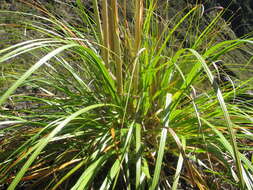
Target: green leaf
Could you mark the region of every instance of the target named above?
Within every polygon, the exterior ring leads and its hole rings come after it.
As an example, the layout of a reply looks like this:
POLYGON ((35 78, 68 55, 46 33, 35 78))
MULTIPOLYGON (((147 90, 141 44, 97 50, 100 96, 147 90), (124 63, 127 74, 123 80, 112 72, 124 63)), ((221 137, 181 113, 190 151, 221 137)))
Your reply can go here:
POLYGON ((76 44, 69 44, 58 48, 53 51, 49 53, 45 56, 42 58, 28 70, 5 92, 0 99, 0 107, 13 92, 35 71, 49 60, 53 57, 55 56, 66 49, 72 48, 73 47, 78 45, 76 44))
POLYGON ((164 107, 165 112, 165 116, 163 121, 165 127, 163 128, 162 129, 160 142, 158 152, 154 174, 152 182, 150 189, 150 190, 154 190, 158 188, 157 187, 159 182, 160 177, 160 173, 163 161, 163 158, 165 147, 167 136, 168 129, 169 125, 169 114, 170 112, 169 107, 172 101, 172 95, 168 93, 166 96, 165 109, 164 107))
POLYGON ((23 177, 25 173, 34 161, 44 148, 56 134, 60 132, 67 124, 78 116, 84 113, 97 108, 107 106, 111 106, 113 105, 97 104, 96 105, 92 105, 82 109, 74 113, 68 117, 57 126, 48 136, 41 139, 37 145, 35 145, 36 147, 35 151, 32 154, 23 166, 8 188, 8 190, 10 190, 15 189, 15 188, 20 181, 22 177, 23 177))

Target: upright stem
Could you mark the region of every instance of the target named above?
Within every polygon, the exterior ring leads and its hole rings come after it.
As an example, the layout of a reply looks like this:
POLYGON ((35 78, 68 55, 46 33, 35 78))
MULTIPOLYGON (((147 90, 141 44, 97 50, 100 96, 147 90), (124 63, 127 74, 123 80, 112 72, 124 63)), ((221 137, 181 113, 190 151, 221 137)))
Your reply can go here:
POLYGON ((107 4, 107 0, 103 0, 102 3, 102 15, 103 23, 102 21, 103 29, 102 29, 100 16, 99 11, 98 4, 97 0, 93 0, 93 7, 95 15, 95 21, 97 25, 97 31, 99 39, 99 43, 103 46, 100 47, 103 60, 105 63, 106 67, 110 70, 109 65, 109 50, 108 33, 108 13, 107 4))
POLYGON ((99 36, 99 41, 102 42, 103 40, 101 22, 98 8, 98 4, 97 0, 93 0, 93 5, 95 20, 97 27, 97 32, 99 36))
MULTIPOLYGON (((134 52, 135 56, 137 56, 141 43, 142 28, 143 10, 143 0, 136 0, 135 3, 135 37, 134 52)), ((135 67, 132 68, 134 68, 133 89, 136 94, 138 90, 139 80, 139 74, 140 66, 138 60, 135 67)))
POLYGON ((107 6, 108 10, 108 29, 109 45, 111 51, 115 50, 114 49, 113 38, 113 27, 114 23, 113 20, 112 5, 111 7, 112 3, 112 0, 107 0, 108 4, 107 2, 108 8, 107 6))
POLYGON ((140 47, 142 31, 143 12, 143 0, 136 0, 135 3, 135 9, 136 7, 135 16, 135 51, 137 54, 140 47))
POLYGON ((103 31, 102 29, 103 35, 103 43, 102 54, 105 64, 108 69, 110 69, 109 62, 109 53, 110 49, 109 42, 109 34, 108 17, 108 7, 107 0, 102 0, 102 21, 103 31))
POLYGON ((110 4, 112 11, 112 15, 111 13, 112 18, 112 22, 113 22, 111 27, 112 31, 110 32, 112 35, 112 39, 113 45, 112 50, 114 54, 112 56, 116 66, 116 73, 117 87, 117 91, 119 95, 122 95, 123 93, 123 87, 122 68, 121 52, 120 45, 119 31, 118 22, 118 15, 117 0, 110 0, 110 4))

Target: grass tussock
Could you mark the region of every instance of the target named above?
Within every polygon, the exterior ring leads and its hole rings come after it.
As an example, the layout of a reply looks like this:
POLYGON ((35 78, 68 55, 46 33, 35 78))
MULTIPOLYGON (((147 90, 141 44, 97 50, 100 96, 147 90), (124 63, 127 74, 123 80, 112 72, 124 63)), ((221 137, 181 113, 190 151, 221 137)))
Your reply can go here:
POLYGON ((227 68, 233 61, 231 54, 240 50, 245 52, 241 61, 245 61, 244 70, 251 70, 253 38, 235 38, 222 18, 224 9, 215 9, 207 13, 202 5, 189 6, 171 17, 168 12, 170 5, 156 0, 138 0, 126 1, 108 0, 94 1, 88 7, 80 0, 71 5, 65 4, 70 10, 77 12, 72 20, 50 11, 50 7, 28 0, 21 1, 35 11, 29 12, 9 11, 1 10, 2 18, 10 13, 22 19, 0 24, 5 28, 12 28, 18 33, 15 37, 18 43, 0 49, 1 76, 0 83, 4 84, 0 99, 0 185, 11 190, 16 188, 65 189, 174 189, 253 189, 252 138, 252 97, 246 96, 252 88, 252 78, 241 80, 230 74, 227 68))

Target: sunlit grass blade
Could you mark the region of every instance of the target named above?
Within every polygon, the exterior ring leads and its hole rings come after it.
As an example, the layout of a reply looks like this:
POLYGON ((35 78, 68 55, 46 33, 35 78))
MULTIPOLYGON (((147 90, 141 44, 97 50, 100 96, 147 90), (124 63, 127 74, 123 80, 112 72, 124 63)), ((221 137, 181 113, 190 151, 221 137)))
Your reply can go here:
MULTIPOLYGON (((214 126, 209 122, 203 118, 201 118, 202 121, 210 127, 211 127, 214 132, 219 136, 220 140, 220 141, 226 149, 227 150, 229 151, 232 157, 234 157, 233 148, 230 144, 226 138, 221 132, 217 130, 215 126, 214 126)), ((243 154, 239 153, 239 156, 240 158, 251 172, 249 173, 252 173, 253 171, 253 166, 250 162, 243 154)), ((245 170, 246 169, 242 168, 243 175, 243 179, 246 183, 247 188, 251 188, 250 184, 251 178, 246 175, 245 170)))
MULTIPOLYGON (((19 48, 23 48, 20 50, 27 49, 22 47, 26 46, 24 45, 34 44, 34 43, 47 41, 50 39, 33 39, 35 40, 30 40, 19 43, 16 44, 11 46, 4 49, 2 49, 0 50, 0 54, 5 53, 9 51, 13 49, 16 49, 13 51, 12 52, 18 52, 16 48, 21 47, 19 48)), ((5 57, 7 57, 6 54, 5 55, 5 57)), ((11 53, 13 54, 15 53, 11 53)), ((3 59, 2 57, 1 59, 3 59)))
POLYGON ((140 189, 141 185, 141 175, 142 171, 141 168, 142 162, 141 164, 142 159, 141 154, 141 126, 140 124, 136 124, 135 128, 136 132, 135 136, 136 140, 135 139, 136 143, 136 154, 137 158, 136 165, 136 182, 135 187, 136 189, 140 189))
POLYGON ((212 73, 208 67, 205 61, 195 50, 191 49, 189 49, 196 57, 200 63, 203 67, 208 77, 211 84, 212 84, 217 95, 217 99, 218 99, 224 115, 229 133, 233 150, 234 157, 236 164, 240 181, 241 188, 244 188, 244 182, 242 174, 242 169, 241 160, 239 155, 240 153, 237 146, 235 133, 233 127, 232 121, 231 120, 225 103, 222 95, 221 91, 214 80, 214 77, 212 73))
POLYGON ((164 128, 162 128, 161 135, 161 137, 158 151, 157 155, 158 154, 157 158, 156 163, 154 174, 152 182, 150 189, 153 190, 157 189, 160 177, 160 173, 163 161, 163 157, 166 143, 167 135, 169 124, 170 105, 172 101, 172 97, 171 94, 167 94, 164 108, 165 113, 164 116, 164 128))
POLYGON ((199 7, 196 6, 190 10, 181 20, 177 23, 176 24, 173 28, 173 29, 169 31, 169 33, 166 37, 162 44, 157 53, 159 55, 161 55, 163 50, 166 48, 167 43, 170 39, 172 36, 172 35, 176 30, 182 23, 184 21, 199 7))
POLYGON ((62 183, 72 175, 84 165, 87 161, 88 160, 84 160, 82 161, 68 172, 68 173, 57 182, 52 189, 53 190, 57 189, 62 183))
POLYGON ((110 105, 98 104, 96 105, 92 105, 88 107, 82 109, 74 113, 68 117, 63 121, 46 137, 41 139, 37 145, 35 146, 37 146, 35 150, 30 157, 26 162, 12 182, 10 186, 9 185, 8 190, 14 189, 17 185, 27 170, 36 158, 41 152, 43 149, 54 136, 59 132, 72 120, 78 116, 84 113, 89 111, 100 107, 108 106, 110 105))
POLYGON ((215 60, 219 59, 219 57, 232 50, 238 47, 240 44, 245 43, 253 44, 253 39, 251 38, 247 39, 240 39, 224 41, 216 44, 212 47, 210 48, 204 53, 203 58, 212 58, 210 59, 215 60))
POLYGON ((20 85, 35 71, 49 60, 53 57, 66 49, 72 48, 73 47, 78 45, 74 44, 69 44, 58 48, 48 54, 42 58, 28 70, 5 92, 0 99, 0 105, 2 105, 8 98, 19 86, 20 85))
MULTIPOLYGON (((183 162, 184 161, 183 158, 182 153, 180 153, 177 164, 176 172, 175 172, 172 188, 172 190, 177 190, 178 186, 178 184, 180 176, 181 170, 182 172, 183 162)), ((185 144, 185 143, 183 140, 182 144, 183 142, 183 147, 185 144)), ((184 147, 182 148, 184 149, 184 147)))
POLYGON ((90 181, 95 175, 95 174, 100 167, 101 166, 102 166, 108 155, 108 154, 101 156, 91 164, 90 165, 80 177, 76 184, 70 189, 73 190, 80 190, 87 189, 90 181))
POLYGON ((150 190, 155 190, 157 188, 159 181, 160 177, 160 173, 162 165, 164 152, 166 142, 167 132, 167 128, 163 128, 161 133, 161 137, 159 146, 157 159, 156 161, 156 165, 153 178, 151 188, 150 186, 150 190))
MULTIPOLYGON (((119 176, 120 169, 122 168, 122 163, 124 162, 125 156, 127 153, 128 148, 130 145, 133 134, 134 122, 129 126, 129 128, 126 135, 124 142, 124 146, 122 147, 121 154, 117 156, 117 158, 111 168, 102 184, 100 188, 101 190, 104 189, 110 189, 111 185, 113 184, 113 180, 115 179, 113 187, 114 187, 117 181, 117 179, 119 176)), ((118 151, 115 152, 118 153, 118 151)))
POLYGON ((50 46, 51 47, 55 45, 57 45, 62 42, 58 41, 48 40, 44 40, 39 42, 34 42, 27 45, 25 45, 21 43, 20 45, 22 45, 21 47, 14 50, 9 53, 8 53, 1 57, 0 62, 3 62, 15 57, 24 53, 28 52, 32 50, 50 46))
POLYGON ((201 45, 201 43, 203 39, 204 38, 210 33, 217 23, 221 18, 221 17, 224 13, 223 9, 222 11, 220 11, 212 21, 205 29, 198 37, 194 43, 194 45, 190 48, 195 49, 197 48, 200 43, 201 45))

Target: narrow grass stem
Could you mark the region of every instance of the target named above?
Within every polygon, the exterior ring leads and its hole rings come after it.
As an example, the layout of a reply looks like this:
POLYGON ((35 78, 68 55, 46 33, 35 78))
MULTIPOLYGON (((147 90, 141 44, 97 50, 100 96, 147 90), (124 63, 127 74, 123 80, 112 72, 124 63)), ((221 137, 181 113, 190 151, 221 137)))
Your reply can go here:
POLYGON ((113 21, 112 26, 112 31, 113 49, 112 49, 114 53, 113 58, 114 63, 115 61, 116 71, 117 87, 117 91, 119 95, 122 95, 123 93, 123 88, 122 69, 122 62, 121 57, 120 40, 119 36, 118 15, 117 0, 111 0, 110 3, 111 3, 112 13, 112 17, 113 21))
MULTIPOLYGON (((143 0, 136 0, 135 3, 135 37, 135 41, 134 50, 136 56, 137 54, 141 44, 142 29, 143 13, 143 0)), ((133 72, 134 74, 134 79, 133 88, 135 93, 139 92, 138 91, 139 78, 139 74, 140 66, 138 61, 136 65, 136 66, 133 72)))
POLYGON ((108 5, 107 0, 102 0, 102 24, 103 28, 102 33, 103 31, 103 44, 102 53, 103 59, 107 68, 109 69, 110 68, 109 65, 109 49, 110 51, 109 42, 109 37, 108 20, 108 5))
POLYGON ((101 25, 101 21, 99 13, 98 3, 97 0, 93 0, 93 4, 94 14, 95 20, 97 27, 97 32, 99 36, 99 40, 101 44, 103 40, 103 34, 101 25))

